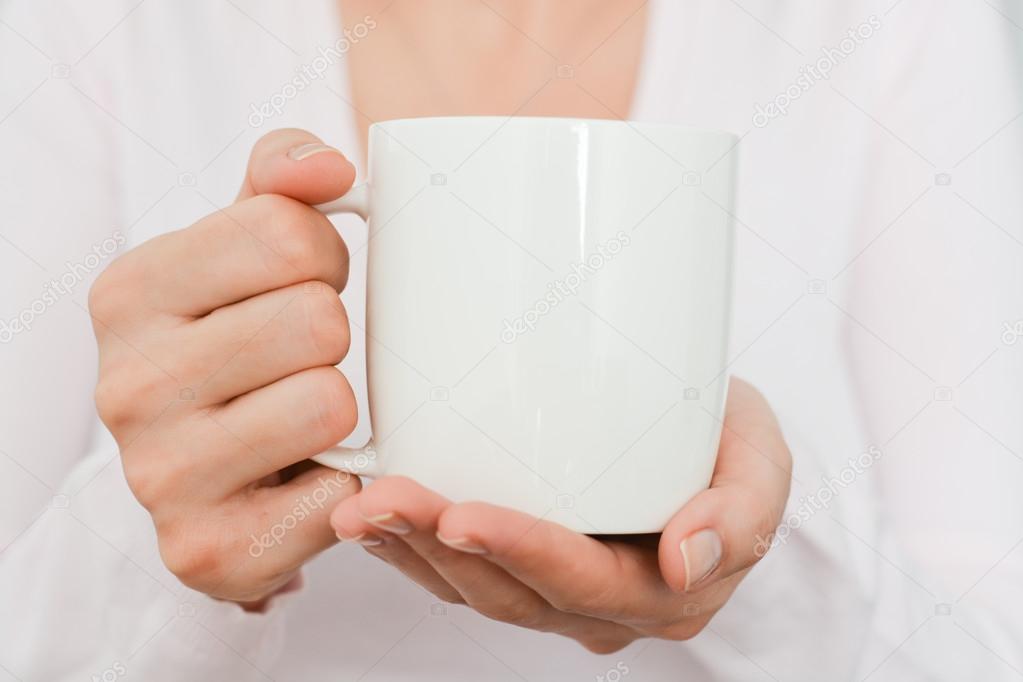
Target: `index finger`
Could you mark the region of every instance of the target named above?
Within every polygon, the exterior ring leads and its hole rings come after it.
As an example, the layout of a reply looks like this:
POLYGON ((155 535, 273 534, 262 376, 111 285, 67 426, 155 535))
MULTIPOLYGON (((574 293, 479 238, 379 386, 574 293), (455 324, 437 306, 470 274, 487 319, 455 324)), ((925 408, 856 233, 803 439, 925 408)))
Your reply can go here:
POLYGON ((638 625, 660 622, 679 613, 680 599, 668 589, 659 574, 656 552, 621 542, 603 542, 572 531, 560 525, 511 510, 479 502, 455 504, 443 512, 438 523, 438 535, 449 547, 480 554, 502 568, 538 593, 559 610, 620 622, 626 621, 638 625))
POLYGON ((345 244, 329 220, 307 203, 316 203, 343 196, 351 187, 356 173, 351 163, 337 150, 327 146, 306 131, 284 130, 265 135, 254 147, 239 199, 234 205, 219 209, 186 229, 158 236, 112 263, 105 278, 115 294, 104 317, 119 318, 142 297, 148 310, 184 317, 199 317, 213 310, 268 291, 310 280, 324 281, 340 292, 348 278, 348 253, 345 244))
POLYGON ((143 305, 147 311, 190 319, 203 316, 216 309, 260 294, 303 282, 317 280, 329 283, 337 292, 343 289, 348 273, 348 253, 345 244, 329 220, 315 209, 280 195, 261 195, 218 211, 186 229, 159 236, 130 251, 111 264, 104 276, 109 295, 106 307, 97 314, 105 321, 131 322, 120 318, 143 305))

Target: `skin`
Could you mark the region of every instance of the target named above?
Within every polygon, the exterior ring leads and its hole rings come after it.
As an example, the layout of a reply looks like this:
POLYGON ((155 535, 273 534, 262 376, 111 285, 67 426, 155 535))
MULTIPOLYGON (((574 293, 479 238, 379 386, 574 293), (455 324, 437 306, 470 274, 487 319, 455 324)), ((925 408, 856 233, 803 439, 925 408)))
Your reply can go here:
MULTIPOLYGON (((446 601, 468 605, 491 618, 572 638, 595 652, 611 652, 642 636, 682 640, 697 634, 731 595, 780 519, 789 488, 791 457, 765 399, 745 382, 732 381, 718 460, 711 487, 683 507, 660 536, 591 538, 509 510, 478 503, 454 504, 404 478, 381 479, 361 492, 360 481, 307 461, 351 433, 358 418, 354 397, 346 378, 334 367, 347 353, 351 330, 337 294, 347 282, 348 252, 334 228, 311 206, 340 196, 350 189, 356 171, 344 156, 304 130, 280 130, 263 137, 255 146, 236 202, 189 227, 155 238, 114 261, 93 285, 89 302, 100 353, 96 407, 119 444, 128 485, 153 518, 164 563, 184 584, 255 610, 294 579, 303 564, 341 539, 353 539, 446 601), (311 500, 300 521, 273 542, 256 542, 291 514, 299 500, 311 500), (701 542, 709 529, 720 539, 720 559, 699 561, 701 542)), ((623 117, 632 99, 644 22, 624 19, 646 12, 634 2, 581 3, 491 2, 504 19, 474 0, 437 0, 445 12, 415 13, 416 3, 395 2, 373 36, 349 54, 354 97, 365 129, 372 118, 473 113, 623 117), (550 81, 526 105, 508 93, 535 92, 558 61, 578 65, 573 82, 550 81)), ((344 2, 345 16, 363 16, 371 1, 344 2)))
POLYGON ((366 15, 374 18, 376 26, 366 38, 353 45, 345 57, 356 118, 365 150, 368 126, 374 121, 411 117, 457 115, 554 116, 621 119, 628 116, 637 81, 646 30, 647 0, 453 0, 432 0, 426 4, 408 0, 343 0, 340 7, 347 27, 355 26, 366 15))
POLYGON ((695 497, 671 520, 661 535, 592 538, 518 512, 478 502, 455 504, 403 477, 384 478, 340 503, 330 517, 341 538, 355 540, 445 601, 466 604, 491 618, 528 628, 562 634, 599 653, 611 653, 644 636, 683 641, 698 634, 727 600, 758 558, 758 538, 769 538, 780 518, 789 487, 791 459, 771 410, 761 395, 744 381, 732 380, 718 459, 710 488, 695 497), (724 548, 720 561, 706 576, 689 570, 680 547, 685 539, 704 529, 714 529, 724 548))
POLYGON ((334 367, 347 353, 350 336, 348 320, 338 296, 348 277, 348 251, 329 221, 309 205, 338 197, 352 186, 355 169, 339 152, 327 152, 296 161, 287 156, 288 150, 319 141, 304 131, 284 130, 265 136, 255 147, 236 203, 188 227, 149 241, 112 262, 91 288, 89 306, 99 347, 98 412, 119 444, 125 475, 134 494, 153 517, 163 561, 186 585, 215 597, 259 606, 263 599, 291 581, 302 564, 337 541, 327 519, 335 503, 359 490, 360 481, 306 461, 352 432, 357 419, 355 399, 346 378, 334 367), (293 512, 296 501, 319 490, 330 490, 330 499, 256 557, 252 541, 293 512))
MULTIPOLYGON (((341 538, 354 539, 444 600, 467 604, 491 618, 572 637, 594 651, 610 652, 643 635, 683 640, 698 633, 727 599, 756 559, 757 538, 768 538, 776 526, 788 494, 791 460, 767 402, 747 384, 733 380, 717 467, 710 490, 691 501, 658 537, 592 539, 513 512, 475 503, 455 505, 406 479, 383 479, 338 506, 331 519, 341 538), (679 544, 694 533, 710 527, 721 536, 723 548, 720 564, 706 577, 688 575, 679 544)), ((640 0, 558 0, 437 0, 424 12, 420 3, 383 0, 342 0, 342 13, 349 23, 366 15, 376 16, 377 29, 347 55, 352 96, 365 149, 366 131, 373 120, 438 115, 532 115, 627 119, 636 87, 647 23, 647 3, 640 0), (571 78, 556 77, 559 65, 572 65, 571 78)))

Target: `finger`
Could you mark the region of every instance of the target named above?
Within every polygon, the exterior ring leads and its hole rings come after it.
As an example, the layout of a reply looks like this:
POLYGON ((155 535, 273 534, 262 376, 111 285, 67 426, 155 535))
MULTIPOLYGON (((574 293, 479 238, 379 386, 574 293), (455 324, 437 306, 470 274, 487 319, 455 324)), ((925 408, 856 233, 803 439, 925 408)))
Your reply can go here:
MULTIPOLYGON (((337 503, 357 493, 361 486, 358 476, 316 465, 283 485, 255 489, 248 496, 238 499, 238 514, 225 514, 223 531, 211 533, 207 527, 204 536, 213 538, 208 545, 196 547, 188 524, 179 524, 180 531, 165 533, 161 538, 161 550, 177 541, 189 542, 189 551, 165 554, 183 557, 186 565, 172 567, 188 585, 190 575, 201 576, 203 591, 218 597, 218 587, 229 584, 266 584, 268 577, 279 576, 284 581, 314 556, 338 541, 329 522, 329 515, 337 503), (247 520, 243 528, 238 528, 239 519, 247 520), (179 540, 175 535, 190 536, 179 540)), ((262 596, 232 593, 229 598, 237 601, 262 596)))
MULTIPOLYGON (((580 639, 588 638, 605 641, 619 640, 635 633, 620 625, 558 611, 537 593, 494 564, 479 556, 473 555, 470 547, 463 546, 456 550, 441 542, 437 535, 437 519, 451 504, 448 500, 404 477, 387 477, 376 482, 354 501, 358 516, 366 525, 361 527, 351 516, 338 519, 348 527, 369 532, 375 528, 396 534, 434 569, 438 575, 454 588, 471 608, 492 619, 536 630, 562 633, 580 639)), ((336 510, 335 518, 352 514, 351 504, 336 510)))
POLYGON ((311 205, 326 202, 339 197, 348 191, 354 182, 356 171, 351 162, 338 150, 323 143, 321 139, 309 132, 298 129, 279 129, 264 135, 253 147, 243 182, 238 197, 239 201, 261 194, 281 194, 311 205))
POLYGON ((237 203, 213 213, 189 228, 157 237, 121 257, 108 268, 103 287, 109 294, 97 299, 108 303, 95 312, 107 324, 121 320, 142 292, 150 310, 188 317, 200 316, 221 306, 266 291, 308 280, 324 280, 340 291, 348 278, 348 255, 346 247, 328 219, 305 203, 326 201, 346 194, 354 179, 354 168, 339 152, 318 145, 318 139, 304 131, 286 130, 265 135, 255 146, 237 203))
POLYGON ((224 504, 238 492, 251 489, 260 481, 294 464, 304 461, 341 441, 352 431, 357 420, 357 408, 352 390, 344 376, 335 367, 322 367, 303 371, 235 399, 220 407, 184 412, 169 409, 141 432, 128 448, 121 449, 125 474, 136 498, 156 519, 163 509, 173 512, 188 505, 224 504), (175 500, 177 504, 167 506, 167 499, 175 500))
POLYGON ((438 533, 456 546, 473 547, 491 561, 537 592, 559 610, 583 614, 598 618, 636 624, 658 621, 677 611, 678 601, 661 579, 653 552, 622 543, 604 543, 560 526, 519 512, 483 503, 472 502, 454 505, 442 514, 438 533))
POLYGON ((112 264, 108 286, 122 288, 123 294, 114 297, 123 308, 124 299, 141 295, 148 310, 190 319, 204 315, 217 308, 265 292, 306 281, 325 281, 338 291, 342 290, 347 278, 348 253, 345 244, 329 220, 316 209, 281 195, 260 195, 213 213, 187 229, 162 235, 144 243, 112 264))
POLYGON ((464 603, 463 595, 452 586, 416 543, 421 541, 423 536, 431 538, 439 545, 435 538, 436 517, 449 502, 402 477, 387 477, 373 483, 364 492, 373 491, 372 499, 367 502, 365 497, 359 496, 338 507, 332 516, 332 522, 340 536, 359 539, 360 544, 372 544, 376 539, 386 538, 385 547, 372 546, 373 553, 387 561, 398 559, 396 566, 414 580, 442 598, 464 603))
POLYGON ((225 492, 232 492, 290 465, 307 459, 338 443, 351 433, 357 421, 357 406, 351 387, 342 373, 334 367, 320 367, 302 371, 234 399, 222 407, 197 413, 195 419, 213 421, 223 432, 215 441, 220 444, 220 456, 206 465, 197 467, 200 478, 203 469, 219 469, 216 479, 225 492))
POLYGON ((139 435, 138 429, 150 429, 155 415, 159 414, 162 422, 219 404, 304 369, 338 364, 348 352, 350 337, 347 316, 335 289, 322 282, 307 282, 267 293, 221 308, 198 320, 156 333, 146 332, 150 341, 142 354, 138 344, 125 343, 115 335, 106 342, 102 356, 103 380, 97 392, 106 421, 129 435, 125 443, 139 435))
POLYGON ((350 342, 350 331, 346 312, 335 290, 325 282, 305 282, 255 296, 247 300, 218 309, 191 324, 187 334, 176 334, 167 342, 177 344, 166 355, 179 358, 183 366, 174 370, 182 383, 194 387, 197 408, 217 404, 305 369, 338 364, 346 356, 350 342))
POLYGON ((665 580, 677 592, 692 591, 747 569, 761 557, 780 518, 788 496, 791 473, 791 458, 770 407, 755 389, 741 381, 732 380, 717 462, 710 489, 699 493, 669 522, 662 535, 659 551, 660 567, 665 580))
MULTIPOLYGON (((348 254, 346 246, 328 219, 302 201, 324 201, 343 195, 351 186, 355 170, 340 154, 319 149, 312 135, 298 131, 282 131, 267 136, 256 145, 237 205, 217 211, 189 228, 158 236, 112 262, 90 291, 90 310, 99 338, 134 336, 133 332, 160 327, 149 313, 170 315, 162 326, 176 326, 178 317, 196 318, 227 304, 302 281, 323 280, 341 292, 348 277, 348 254), (256 191, 277 193, 256 195, 256 191)), ((136 346, 148 340, 135 338, 136 346)))
POLYGON ((444 601, 450 603, 465 603, 461 594, 453 587, 421 556, 406 543, 392 533, 370 526, 358 513, 358 500, 354 497, 346 500, 337 506, 331 516, 331 523, 338 537, 343 541, 352 541, 362 546, 370 553, 394 567, 414 582, 444 601))
POLYGON ((295 569, 305 564, 311 556, 335 544, 338 540, 329 522, 331 512, 337 504, 361 491, 360 477, 349 473, 315 465, 284 484, 254 490, 249 499, 261 518, 270 520, 269 530, 273 544, 287 550, 276 557, 275 568, 282 571, 295 569), (282 531, 284 535, 279 541, 282 531))

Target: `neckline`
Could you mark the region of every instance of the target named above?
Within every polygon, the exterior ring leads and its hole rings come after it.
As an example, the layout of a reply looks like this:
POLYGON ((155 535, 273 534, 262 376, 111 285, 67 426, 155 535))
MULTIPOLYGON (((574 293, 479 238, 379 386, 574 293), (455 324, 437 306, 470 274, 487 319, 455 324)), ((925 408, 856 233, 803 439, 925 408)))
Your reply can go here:
MULTIPOLYGON (((657 28, 661 23, 663 4, 660 0, 647 0, 647 4, 643 41, 637 66, 636 79, 629 108, 624 119, 607 119, 612 120, 643 121, 647 118, 652 98, 654 84, 653 70, 658 61, 653 58, 659 50, 663 34, 657 28)), ((368 152, 360 136, 356 118, 362 114, 355 108, 347 55, 339 61, 340 73, 336 84, 348 107, 343 124, 346 138, 351 141, 351 148, 358 151, 354 162, 360 175, 364 174, 368 156, 368 152)), ((331 0, 330 5, 330 25, 336 40, 343 37, 344 18, 340 0, 331 0)))

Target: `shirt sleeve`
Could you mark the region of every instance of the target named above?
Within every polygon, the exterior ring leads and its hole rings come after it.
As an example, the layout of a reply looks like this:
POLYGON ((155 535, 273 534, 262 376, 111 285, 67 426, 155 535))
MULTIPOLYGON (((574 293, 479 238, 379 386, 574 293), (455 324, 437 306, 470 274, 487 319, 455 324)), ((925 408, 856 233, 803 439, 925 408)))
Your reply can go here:
POLYGON ((1023 561, 1023 355, 1023 197, 1018 190, 1023 176, 1022 16, 1008 3, 936 3, 922 13, 895 2, 878 33, 876 79, 871 98, 855 101, 871 119, 871 177, 867 178, 861 253, 849 271, 852 278, 850 349, 866 421, 884 455, 875 468, 883 535, 872 549, 880 559, 874 628, 864 652, 863 676, 876 671, 876 679, 1007 679, 1023 671, 1023 621, 1019 609, 1023 561))
POLYGON ((120 143, 133 134, 111 113, 118 86, 115 74, 91 72, 82 58, 101 45, 105 32, 132 9, 128 2, 103 2, 78 10, 68 4, 4 3, 0 9, 0 148, 4 149, 0 169, 0 273, 0 481, 0 599, 5 615, 0 621, 0 679, 37 679, 170 679, 167 664, 174 663, 173 679, 267 679, 261 671, 278 654, 286 595, 274 599, 263 613, 247 613, 236 604, 217 601, 182 586, 161 564, 151 520, 131 495, 123 477, 116 444, 96 417, 92 396, 98 364, 86 297, 92 280, 131 242, 130 229, 138 215, 127 215, 118 163, 120 143))
POLYGON ((0 168, 0 272, 4 273, 0 297, 0 456, 7 509, 0 516, 0 536, 6 545, 59 490, 61 480, 84 454, 93 428, 92 391, 97 368, 86 300, 91 280, 119 251, 124 238, 116 235, 119 221, 114 196, 115 179, 110 162, 111 128, 102 111, 78 93, 78 89, 96 91, 86 74, 72 74, 71 66, 78 42, 47 30, 42 10, 25 13, 6 3, 1 10, 0 80, 4 85, 0 114, 0 144, 4 150, 0 168))

